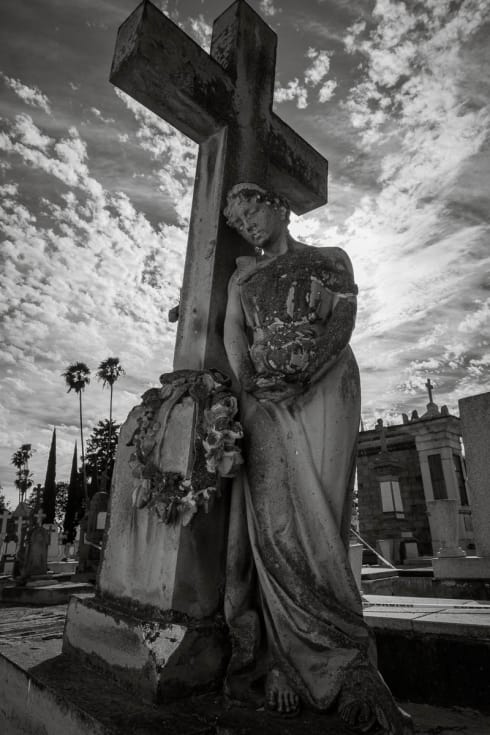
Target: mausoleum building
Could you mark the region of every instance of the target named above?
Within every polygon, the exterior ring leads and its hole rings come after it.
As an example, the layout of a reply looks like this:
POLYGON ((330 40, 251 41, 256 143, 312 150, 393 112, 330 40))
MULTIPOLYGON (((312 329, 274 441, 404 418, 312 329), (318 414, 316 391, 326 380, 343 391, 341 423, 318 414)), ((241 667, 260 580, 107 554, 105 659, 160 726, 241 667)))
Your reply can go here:
POLYGON ((394 563, 416 563, 421 556, 436 556, 440 543, 434 523, 431 531, 429 503, 434 500, 455 500, 458 510, 459 544, 464 551, 471 552, 474 548, 470 502, 461 437, 461 420, 450 413, 445 405, 440 408, 432 401, 432 386, 428 380, 429 402, 422 417, 414 410, 410 418, 404 413, 401 424, 385 426, 380 418, 374 429, 360 431, 357 458, 358 501, 360 533, 363 538, 386 558, 394 563))

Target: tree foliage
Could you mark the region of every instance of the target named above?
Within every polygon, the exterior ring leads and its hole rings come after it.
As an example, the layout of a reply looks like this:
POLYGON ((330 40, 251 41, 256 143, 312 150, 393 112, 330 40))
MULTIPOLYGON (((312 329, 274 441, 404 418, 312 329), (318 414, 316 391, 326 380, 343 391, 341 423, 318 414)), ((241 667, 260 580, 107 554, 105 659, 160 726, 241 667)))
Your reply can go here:
POLYGON ((53 431, 44 486, 43 493, 43 498, 42 505, 45 516, 44 523, 54 523, 56 514, 57 487, 56 480, 56 428, 53 431))
POLYGON ((84 514, 84 503, 83 480, 82 475, 78 470, 77 446, 75 444, 72 462, 71 472, 69 484, 67 490, 67 497, 64 517, 63 522, 63 527, 67 542, 73 542, 76 533, 75 529, 77 524, 84 514))
POLYGON ((126 374, 121 365, 118 357, 110 357, 100 363, 97 372, 98 379, 103 381, 103 388, 107 383, 110 388, 109 417, 109 430, 107 433, 107 450, 108 460, 101 473, 98 468, 98 473, 101 478, 100 489, 106 491, 110 490, 110 485, 112 476, 113 460, 111 465, 109 460, 112 444, 112 429, 113 425, 112 420, 113 394, 114 384, 120 376, 126 374))
POLYGON ((88 494, 85 469, 85 454, 83 428, 82 399, 82 394, 85 388, 90 382, 90 370, 86 364, 82 362, 78 362, 70 365, 62 374, 68 387, 68 392, 73 390, 78 394, 79 400, 79 416, 80 430, 82 461, 82 480, 86 506, 88 507, 88 494))
POLYGON ((87 474, 91 479, 91 485, 93 488, 91 495, 98 490, 98 482, 105 472, 107 473, 107 479, 106 490, 109 491, 111 482, 120 427, 120 424, 115 423, 106 419, 99 422, 94 428, 87 443, 87 453, 86 457, 87 461, 87 474))
POLYGON ((32 456, 32 451, 31 444, 23 444, 12 456, 11 462, 17 469, 15 484, 19 491, 19 501, 22 502, 25 498, 27 491, 32 485, 32 474, 29 470, 28 464, 29 460, 32 456))
POLYGON ((125 374, 125 372, 121 365, 118 357, 110 357, 100 363, 97 369, 97 378, 103 381, 103 388, 107 383, 111 388, 120 376, 125 374))
POLYGON ((78 394, 85 389, 86 385, 90 384, 90 370, 86 364, 82 362, 75 362, 77 363, 70 364, 62 374, 65 379, 65 382, 68 387, 68 392, 73 390, 78 394))

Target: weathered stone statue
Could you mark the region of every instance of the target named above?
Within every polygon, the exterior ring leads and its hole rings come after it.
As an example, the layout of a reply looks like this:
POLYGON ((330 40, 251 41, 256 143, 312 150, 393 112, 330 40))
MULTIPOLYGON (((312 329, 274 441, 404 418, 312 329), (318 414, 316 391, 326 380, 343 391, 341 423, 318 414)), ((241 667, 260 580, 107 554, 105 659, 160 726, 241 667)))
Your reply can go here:
POLYGON ((225 215, 229 225, 256 248, 256 256, 240 256, 230 282, 224 337, 229 362, 241 388, 240 419, 243 426, 245 464, 233 490, 228 553, 225 610, 234 646, 225 686, 231 699, 260 701, 263 681, 267 708, 287 716, 297 713, 301 703, 323 711, 335 704, 346 723, 366 731, 380 726, 383 732, 395 734, 412 732, 410 718, 398 708, 377 669, 374 644, 363 618, 361 601, 348 561, 348 543, 360 405, 359 370, 348 342, 355 324, 357 290, 349 257, 339 248, 313 248, 295 241, 288 232, 289 206, 284 199, 253 184, 243 183, 230 189, 225 215))

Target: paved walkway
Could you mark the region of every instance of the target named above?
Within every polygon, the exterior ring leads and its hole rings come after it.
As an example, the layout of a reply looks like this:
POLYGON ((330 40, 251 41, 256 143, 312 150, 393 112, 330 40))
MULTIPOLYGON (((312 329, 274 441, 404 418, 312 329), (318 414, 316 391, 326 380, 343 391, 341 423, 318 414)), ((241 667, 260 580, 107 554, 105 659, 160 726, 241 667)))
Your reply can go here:
MULTIPOLYGON (((367 594, 365 602, 365 614, 369 625, 418 626, 422 625, 431 626, 431 631, 436 632, 440 629, 447 633, 449 625, 457 630, 459 635, 480 635, 483 629, 490 633, 490 604, 472 601, 423 598, 391 597, 367 594)), ((26 671, 60 655, 66 609, 65 605, 45 607, 19 607, 0 604, 0 653, 26 671)), ((466 708, 445 708, 413 703, 402 703, 403 707, 412 714, 418 735, 490 735, 490 717, 466 708)), ((284 722, 282 732, 301 733, 301 721, 295 725, 284 722)), ((226 728, 227 735, 237 735, 242 730, 231 727, 226 728)), ((339 735, 339 731, 327 727, 324 735, 339 735)), ((311 726, 307 733, 312 735, 311 726)))
POLYGON ((376 595, 367 594, 363 596, 365 618, 370 626, 376 628, 386 628, 392 630, 410 630, 434 634, 442 634, 446 636, 462 636, 472 638, 490 638, 490 602, 458 599, 428 598, 376 595))

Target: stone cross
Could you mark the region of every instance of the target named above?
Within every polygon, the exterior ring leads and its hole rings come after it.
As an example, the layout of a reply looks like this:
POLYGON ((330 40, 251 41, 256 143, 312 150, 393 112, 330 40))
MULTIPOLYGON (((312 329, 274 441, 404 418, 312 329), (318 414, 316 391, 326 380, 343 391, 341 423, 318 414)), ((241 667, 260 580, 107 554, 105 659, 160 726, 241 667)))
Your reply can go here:
POLYGON ((46 515, 43 511, 42 508, 38 508, 37 512, 33 514, 33 516, 36 520, 38 526, 42 526, 43 521, 46 515))
POLYGON ((215 20, 209 55, 151 3, 144 0, 120 27, 110 78, 114 84, 199 144, 199 151, 173 369, 215 367, 229 371, 221 339, 229 278, 234 269, 236 256, 251 252, 237 235, 228 229, 221 214, 228 189, 238 182, 249 181, 274 190, 288 198, 295 213, 300 214, 326 203, 328 162, 272 111, 277 36, 244 0, 237 0, 215 20))
POLYGON ((4 539, 7 533, 7 526, 8 520, 11 514, 8 510, 3 510, 0 514, 0 562, 1 560, 1 556, 3 553, 3 547, 4 539))
POLYGON ((426 387, 428 392, 429 398, 429 403, 431 403, 433 402, 433 398, 432 391, 434 387, 431 383, 430 378, 428 378, 426 383, 425 384, 426 387))

